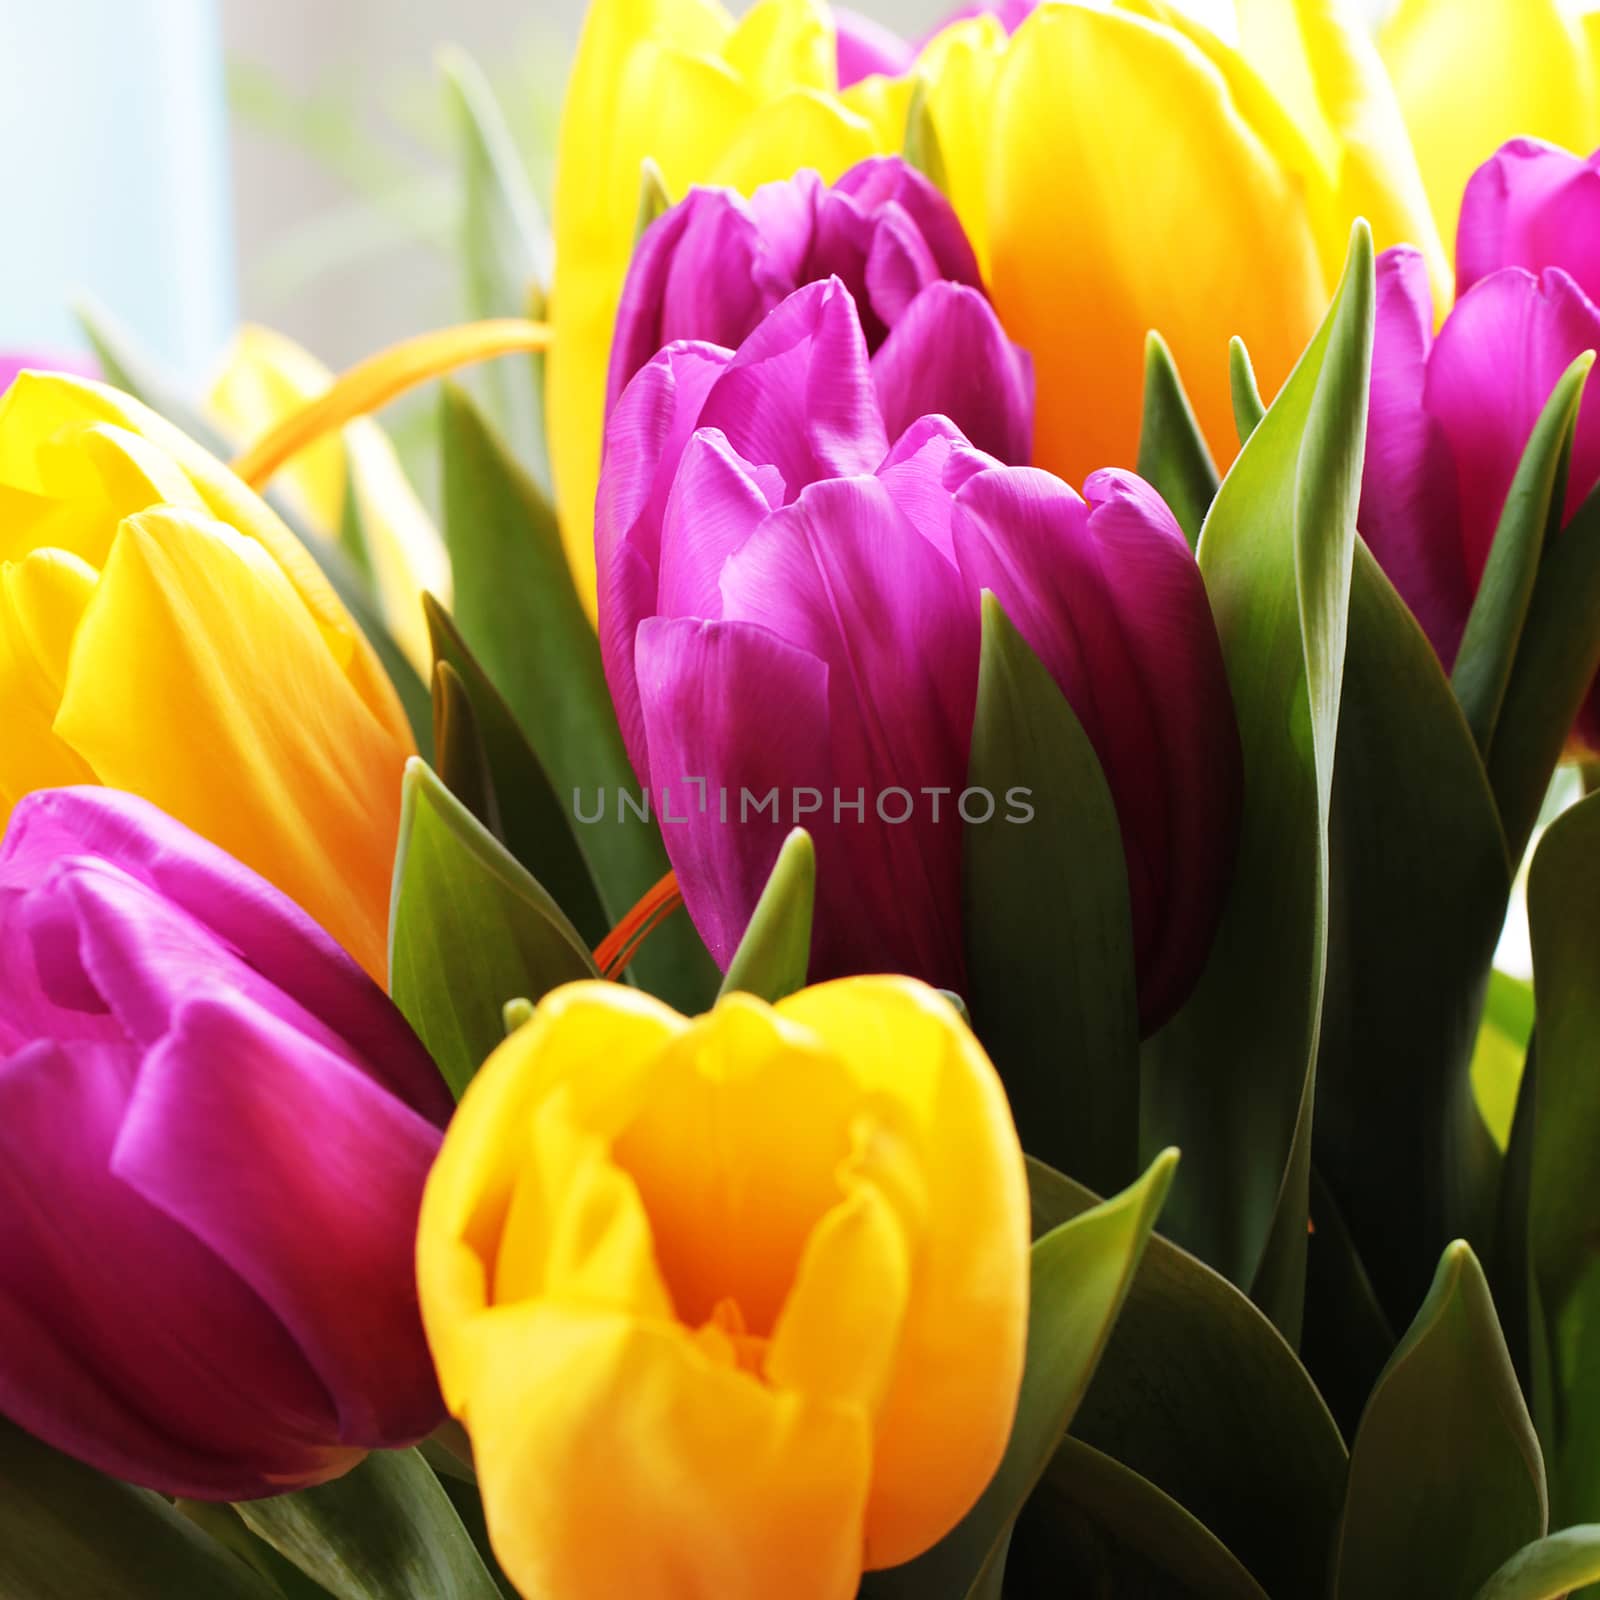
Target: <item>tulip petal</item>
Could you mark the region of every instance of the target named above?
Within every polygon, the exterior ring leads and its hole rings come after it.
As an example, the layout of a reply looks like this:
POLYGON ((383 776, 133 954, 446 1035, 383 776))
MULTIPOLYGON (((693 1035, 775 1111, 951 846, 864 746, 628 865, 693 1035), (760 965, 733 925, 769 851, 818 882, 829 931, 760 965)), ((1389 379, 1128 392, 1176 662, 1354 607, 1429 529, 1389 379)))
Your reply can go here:
POLYGON ((1447 671, 1453 664, 1472 599, 1473 584, 1466 567, 1459 532, 1458 488, 1448 440, 1438 420, 1424 405, 1428 360, 1433 344, 1433 310, 1426 268, 1418 253, 1401 248, 1385 252, 1377 262, 1376 331, 1373 356, 1367 442, 1359 520, 1361 532, 1387 576, 1419 620, 1447 671))
POLYGON ((637 630, 637 667, 648 750, 650 787, 661 817, 663 837, 696 927, 720 967, 727 968, 794 816, 795 791, 805 785, 824 791, 829 784, 828 725, 828 669, 821 660, 761 627, 657 617, 637 630), (771 790, 777 794, 776 809, 752 812, 771 790), (687 780, 704 779, 704 791, 687 780))
POLYGON ((970 1508, 998 1464, 1008 1438, 1021 1370, 1027 1287, 1028 1200, 1010 1113, 997 1073, 942 999, 901 978, 864 978, 811 987, 778 1003, 778 1015, 812 1030, 849 1065, 864 1092, 882 1094, 904 1110, 915 1135, 926 1191, 926 1209, 892 1386, 877 1417, 872 1493, 866 1524, 866 1566, 898 1565, 924 1550, 970 1508), (947 1314, 954 1305, 963 1307, 959 1327, 947 1314))
POLYGON ((167 1036, 146 1054, 110 1163, 116 1176, 208 1247, 263 1299, 295 1339, 338 1407, 340 1442, 355 1446, 397 1446, 421 1437, 438 1424, 442 1410, 422 1336, 411 1265, 415 1214, 440 1133, 353 1066, 250 998, 238 994, 194 997, 179 1007, 167 1036))
POLYGON ((1480 280, 1503 267, 1517 266, 1533 272, 1556 266, 1568 272, 1591 299, 1600 299, 1600 171, 1593 157, 1586 161, 1566 151, 1533 139, 1516 139, 1504 146, 1471 176, 1462 202, 1457 239, 1458 291, 1463 294, 1480 280))
POLYGON ((786 178, 804 166, 816 170, 824 181, 832 181, 851 166, 879 151, 879 139, 871 123, 835 98, 808 87, 791 89, 754 109, 742 120, 707 171, 711 182, 725 184, 747 193, 764 184, 786 178))
POLYGON ((870 75, 897 76, 909 70, 914 56, 912 46, 879 21, 848 8, 835 5, 831 7, 836 31, 837 73, 838 86, 843 89, 870 75))
MULTIPOLYGON (((843 174, 832 188, 832 195, 853 201, 857 209, 868 216, 880 211, 891 217, 903 216, 931 254, 938 276, 977 287, 982 281, 973 249, 957 215, 947 198, 929 179, 898 156, 878 156, 862 162, 843 174)), ((904 308, 884 306, 885 315, 904 308)))
POLYGON ((143 794, 276 884, 301 905, 380 982, 385 972, 389 883, 398 824, 400 775, 407 752, 373 715, 335 661, 282 571, 260 546, 225 525, 178 512, 153 511, 125 520, 79 629, 56 730, 106 784, 143 794), (215 781, 219 765, 235 775, 226 786, 215 781))
POLYGON ((330 1434, 329 1398, 288 1333, 252 1291, 198 1240, 150 1205, 109 1170, 138 1055, 124 1045, 41 1041, 0 1064, 0 1123, 7 1129, 7 1160, 0 1164, 0 1375, 0 1411, 51 1443, 105 1471, 176 1495, 241 1499, 320 1480, 349 1466, 351 1456, 316 1445, 330 1434), (199 1314, 206 1322, 206 1338, 193 1338, 189 1324, 199 1314))
POLYGON ((1508 139, 1530 135, 1578 150, 1590 150, 1597 142, 1596 89, 1581 28, 1560 0, 1478 0, 1466 7, 1449 0, 1403 0, 1378 38, 1410 130, 1440 235, 1450 239, 1466 185, 1473 171, 1508 139))
POLYGON ((951 530, 955 493, 974 474, 1004 464, 974 448, 950 419, 936 414, 919 417, 896 441, 876 475, 899 509, 948 560, 955 561, 951 530))
POLYGON ((895 437, 920 417, 936 411, 947 415, 977 448, 1007 463, 1025 464, 1031 455, 1034 400, 1032 358, 1008 341, 991 305, 979 290, 943 280, 928 285, 908 307, 872 361, 872 373, 886 431, 895 437))
POLYGON ((491 1312, 469 1418, 493 1544, 501 1563, 523 1592, 586 1600, 674 1593, 761 1596, 763 1600, 850 1600, 858 1584, 871 1448, 868 1418, 858 1412, 776 1392, 749 1374, 715 1362, 679 1328, 639 1323, 584 1308, 543 1303, 491 1312), (617 1537, 618 1507, 627 1507, 627 1537, 617 1537))
MULTIPOLYGON (((1529 434, 1558 379, 1579 353, 1600 348, 1600 311, 1565 272, 1550 268, 1537 276, 1519 269, 1506 269, 1482 281, 1460 300, 1439 334, 1428 365, 1424 402, 1447 436, 1457 472, 1462 548, 1472 588, 1481 577, 1503 505, 1529 434)), ((1600 478, 1600 405, 1587 395, 1579 412, 1570 465, 1565 515, 1569 518, 1600 478)))

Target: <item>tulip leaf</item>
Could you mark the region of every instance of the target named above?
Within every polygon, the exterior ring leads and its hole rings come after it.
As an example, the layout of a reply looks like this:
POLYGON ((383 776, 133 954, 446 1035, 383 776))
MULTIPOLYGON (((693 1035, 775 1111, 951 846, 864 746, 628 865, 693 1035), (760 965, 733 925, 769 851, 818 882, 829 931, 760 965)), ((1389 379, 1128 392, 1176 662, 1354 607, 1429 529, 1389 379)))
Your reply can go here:
POLYGON ((1501 711, 1487 755, 1487 766, 1513 860, 1520 860, 1535 825, 1571 727, 1600 665, 1600 493, 1591 494, 1560 534, 1547 540, 1501 711))
POLYGON ((1357 223, 1343 280, 1321 329, 1230 469, 1207 519, 1197 555, 1215 615, 1238 719, 1244 762, 1244 799, 1235 879, 1208 965, 1186 1008, 1148 1043, 1145 1054, 1145 1144, 1177 1144, 1187 1155, 1167 1217, 1172 1234, 1255 1295, 1293 1340, 1300 1324, 1307 1231, 1311 1112, 1327 948, 1329 811, 1365 434, 1375 283, 1370 231, 1357 223))
POLYGON ((1491 1238, 1500 1159, 1478 1107, 1470 1065, 1484 990, 1505 916, 1511 876, 1496 808, 1471 730, 1425 635, 1362 543, 1354 564, 1331 810, 1329 958, 1317 1068, 1315 1159, 1393 1327, 1403 1328, 1432 1281, 1441 1245, 1459 1236, 1486 1250, 1491 1238))
POLYGON ((725 976, 718 997, 740 989, 773 1003, 805 986, 810 954, 816 879, 815 849, 809 834, 802 828, 794 828, 787 836, 725 976))
POLYGON ((1470 1246, 1460 1240, 1447 1248, 1426 1299, 1377 1384, 1361 1421, 1352 1452, 1347 1496, 1333 1566, 1333 1600, 1411 1600, 1423 1594, 1443 1600, 1470 1600, 1506 1559, 1546 1531, 1547 1509, 1544 1470, 1537 1441, 1509 1358, 1486 1279, 1470 1246))
POLYGON ((1219 485, 1218 473, 1166 342, 1153 330, 1146 337, 1142 419, 1136 471, 1161 493, 1193 548, 1219 485))
POLYGON ((1034 812, 1029 821, 968 823, 963 851, 964 915, 970 1003, 975 1029, 1002 1075, 1025 1149, 1103 1193, 1121 1188, 1137 1170, 1139 1129, 1138 1019, 1129 888, 1116 808, 1093 747, 1063 694, 990 592, 983 595, 982 645, 968 785, 997 797, 1022 788, 1034 812))
POLYGON ((438 1479, 415 1450, 373 1452, 347 1474, 327 1484, 283 1496, 238 1504, 237 1510, 249 1528, 338 1600, 500 1600, 500 1593, 438 1479))
POLYGON ((904 1566, 874 1575, 862 1587, 863 1600, 962 1600, 1000 1558, 995 1554, 1049 1463, 1089 1385, 1148 1242, 1177 1164, 1176 1151, 1163 1152, 1136 1183, 1119 1195, 1058 1224, 1033 1243, 1027 1355, 1015 1422, 1002 1462, 974 1508, 952 1532, 922 1556, 904 1566))
POLYGON ((0 1416, 0 1594, 15 1600, 170 1600, 191 1596, 214 1600, 280 1600, 275 1587, 157 1494, 113 1479, 54 1450, 0 1416))
POLYGON ((909 100, 902 152, 905 162, 918 171, 943 193, 949 193, 948 174, 937 127, 928 103, 926 78, 919 74, 909 100))
POLYGON ((447 660, 435 663, 433 687, 435 765, 441 781, 495 837, 505 842, 481 731, 462 677, 447 660))
POLYGON ((1130 1468, 1070 1436, 1061 1443, 1018 1533, 1018 1563, 1021 1591, 1066 1595, 1085 1593, 1160 1595, 1170 1600, 1267 1600, 1266 1592, 1216 1537, 1178 1503, 1130 1468), (1030 1533, 1045 1524, 1049 1525, 1036 1588, 1029 1585, 1030 1533), (1058 1534, 1070 1522, 1082 1572, 1061 1559, 1058 1534))
POLYGON ((1595 1068, 1600 1032, 1600 796, 1593 796, 1561 815, 1543 835, 1531 867, 1528 896, 1538 1014, 1537 1070, 1531 1093, 1526 1247, 1537 1310, 1533 1364, 1553 1390, 1550 1404, 1539 1407, 1555 1505, 1561 1521, 1600 1521, 1600 1267, 1600 1191, 1595 1182, 1595 1153, 1600 1147, 1600 1075, 1595 1068))
POLYGON ((1241 446, 1246 443, 1264 417, 1266 409, 1258 388, 1248 350, 1242 338, 1235 336, 1230 341, 1229 352, 1230 390, 1236 429, 1241 446))
MULTIPOLYGON (((1195 1258, 1159 1235, 1151 1238, 1098 1370, 1070 1430, 1079 1439, 1148 1479, 1211 1530, 1271 1595, 1319 1595, 1325 1591, 1326 1559, 1337 1523, 1348 1461, 1339 1430, 1311 1379, 1277 1329, 1243 1293, 1195 1258)), ((1035 1161, 1028 1162, 1035 1234, 1097 1204, 1094 1195, 1035 1161)))
MULTIPOLYGON (((340 545, 306 527, 285 500, 269 488, 261 496, 308 550, 372 647, 396 691, 419 750, 426 757, 431 755, 432 704, 426 684, 390 634, 368 582, 340 545)), ((75 310, 108 381, 158 413, 222 463, 234 454, 229 441, 182 396, 178 386, 138 347, 130 334, 97 305, 81 304, 75 310)))
POLYGON ((406 767, 390 922, 390 992, 457 1096, 504 1035, 504 1003, 519 997, 536 999, 561 983, 598 975, 582 940, 555 902, 421 760, 413 757, 406 767))
POLYGON ((1451 681, 1480 750, 1489 750, 1521 639, 1547 537, 1558 533, 1564 509, 1567 473, 1578 410, 1595 353, 1587 351, 1572 363, 1551 393, 1528 440, 1501 513, 1485 569, 1463 633, 1451 681))
POLYGON ((646 155, 641 162, 639 188, 635 225, 635 242, 662 215, 669 209, 672 203, 660 166, 653 157, 646 155))
POLYGON ((1509 1559, 1479 1590, 1473 1600, 1560 1600, 1585 1585, 1600 1582, 1600 1525, 1589 1524, 1571 1527, 1531 1543, 1509 1559))
MULTIPOLYGON (((424 594, 423 604, 435 660, 452 668, 469 702, 481 743, 499 826, 494 830, 518 861, 547 888, 589 947, 600 944, 610 926, 576 834, 574 824, 512 712, 466 644, 451 617, 433 596, 424 594)), ((457 792, 441 757, 440 772, 453 792, 457 792)))
POLYGON ((180 1499, 174 1503, 181 1514, 254 1570, 269 1580, 276 1600, 329 1600, 327 1591, 304 1574, 270 1545, 261 1540, 246 1526, 234 1507, 224 1502, 208 1502, 180 1499))
MULTIPOLYGON (((616 924, 669 869, 658 827, 622 807, 621 792, 638 793, 604 677, 597 638, 574 587, 554 512, 535 484, 510 456, 471 400, 458 387, 445 384, 441 411, 445 528, 454 570, 455 618, 463 637, 506 702, 570 814, 609 924, 616 924), (601 820, 581 821, 593 810, 601 820)), ((640 984, 688 1014, 704 1010, 718 987, 717 969, 686 916, 674 916, 653 932, 631 965, 640 984)))
POLYGON ((1475 1100, 1498 1149, 1507 1149, 1526 1056, 1533 1026, 1533 992, 1530 983, 1495 968, 1490 974, 1484 1010, 1472 1056, 1471 1073, 1475 1100))
MULTIPOLYGON (((451 46, 441 51, 438 59, 456 142, 461 182, 460 252, 467 314, 476 319, 539 316, 551 272, 552 246, 548 229, 505 118, 480 67, 464 50, 451 46)), ((485 364, 470 378, 496 427, 542 484, 550 480, 543 409, 544 358, 538 354, 507 356, 485 364)))

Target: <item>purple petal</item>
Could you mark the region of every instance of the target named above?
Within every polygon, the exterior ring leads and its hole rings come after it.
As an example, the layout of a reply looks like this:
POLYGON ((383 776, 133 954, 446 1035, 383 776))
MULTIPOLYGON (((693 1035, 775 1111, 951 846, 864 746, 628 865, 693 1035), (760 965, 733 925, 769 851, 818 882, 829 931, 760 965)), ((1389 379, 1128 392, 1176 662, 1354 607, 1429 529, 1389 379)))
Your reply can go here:
POLYGON ((955 559, 950 528, 955 494, 972 475, 1004 464, 973 447, 953 422, 941 415, 921 416, 898 438, 876 474, 899 510, 953 563, 955 559))
POLYGON ((942 280, 921 291, 872 360, 872 374, 887 431, 896 436, 920 416, 936 411, 948 416, 976 447, 1010 464, 1025 464, 1031 455, 1033 423, 1033 375, 1031 357, 1009 342, 988 300, 977 290, 942 280))
POLYGON ((0 1411, 49 1443, 109 1473, 168 1493, 206 1498, 245 1498, 321 1480, 351 1463, 335 1445, 335 1418, 326 1392, 279 1320, 211 1251, 112 1174, 109 1161, 137 1066, 137 1052, 125 1046, 42 1040, 0 1064, 0 1124, 7 1148, 0 1164, 0 1411))
MULTIPOLYGON (((1424 404, 1444 430, 1456 466, 1464 557, 1473 589, 1481 576, 1503 505, 1532 428, 1557 381, 1577 355, 1600 347, 1600 312, 1567 273, 1550 268, 1537 277, 1520 269, 1506 269, 1483 280, 1459 301, 1439 334, 1428 364, 1424 404)), ((1600 406, 1587 394, 1580 409, 1570 468, 1565 516, 1570 516, 1600 478, 1600 406)))
POLYGON ((701 426, 720 429, 745 461, 777 468, 791 496, 818 479, 873 471, 888 450, 855 304, 841 282, 831 279, 806 285, 783 302, 737 352, 709 392, 699 418, 701 426))
POLYGON ((1458 225, 1457 248, 1458 296, 1501 268, 1517 266, 1535 273, 1554 266, 1567 271, 1592 299, 1600 299, 1600 167, 1595 156, 1585 161, 1561 148, 1524 137, 1508 143, 1474 173, 1465 190, 1458 225))
POLYGON ((982 279, 972 246, 950 201, 933 182, 898 156, 874 156, 862 161, 842 175, 833 187, 834 194, 851 198, 860 212, 869 216, 885 207, 908 218, 926 243, 943 277, 980 288, 982 279))
POLYGON ((827 666, 759 626, 658 618, 645 622, 638 631, 637 664, 650 761, 648 782, 662 822, 662 833, 690 915, 719 967, 728 967, 787 831, 793 825, 792 796, 799 787, 829 788, 827 666), (776 811, 754 812, 741 798, 744 790, 758 803, 772 789, 780 794, 776 811), (704 789, 686 780, 703 778, 704 789))
POLYGON ((913 48, 887 27, 871 18, 844 7, 832 6, 831 10, 835 24, 838 87, 842 90, 870 75, 897 76, 909 71, 914 60, 913 48))
POLYGON ((436 1426, 443 1413, 416 1306, 413 1262, 415 1227, 423 1184, 439 1143, 440 1132, 343 1060, 248 998, 220 996, 190 1000, 176 1015, 171 1032, 146 1056, 113 1152, 112 1171, 132 1189, 206 1246, 261 1297, 291 1334, 337 1405, 339 1442, 361 1448, 410 1444, 436 1426))
POLYGON ((1418 251, 1402 246, 1382 253, 1377 262, 1376 334, 1373 355, 1368 429, 1359 525, 1369 548, 1428 636, 1447 671, 1453 664, 1473 595, 1460 540, 1458 493, 1449 442, 1438 420, 1423 406, 1428 362, 1433 344, 1433 314, 1427 267, 1418 251))

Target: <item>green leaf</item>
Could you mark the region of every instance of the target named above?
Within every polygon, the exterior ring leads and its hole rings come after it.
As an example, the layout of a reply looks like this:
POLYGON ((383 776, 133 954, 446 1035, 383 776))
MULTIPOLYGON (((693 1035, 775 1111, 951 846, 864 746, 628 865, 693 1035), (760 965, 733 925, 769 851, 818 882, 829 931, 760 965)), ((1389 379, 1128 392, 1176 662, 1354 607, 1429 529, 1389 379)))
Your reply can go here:
POLYGON ((641 163, 639 191, 635 227, 635 242, 672 204, 661 169, 653 157, 646 155, 641 163))
POLYGON ((1122 1188, 1137 1170, 1139 1130, 1138 1020, 1129 889, 1116 809, 1095 752, 1065 697, 991 594, 985 591, 977 702, 967 782, 997 799, 1023 789, 1035 815, 1024 824, 993 818, 965 826, 963 860, 964 922, 971 1008, 976 1032, 1002 1075, 1025 1149, 1102 1193, 1122 1188))
POLYGON ((1491 783, 1499 806, 1512 858, 1521 860, 1573 723, 1600 665, 1600 496, 1592 493, 1561 533, 1547 541, 1505 697, 1486 759, 1491 783))
POLYGON ((309 1578, 251 1531, 244 1523, 233 1506, 225 1503, 179 1499, 174 1503, 180 1513, 237 1557, 270 1581, 273 1592, 284 1600, 328 1600, 327 1591, 309 1578))
POLYGON ((119 1482, 51 1449, 6 1419, 0 1417, 0 1594, 15 1600, 174 1600, 191 1596, 208 1600, 279 1600, 274 1587, 155 1493, 119 1482))
POLYGON ((459 673, 447 660, 435 664, 433 690, 435 760, 438 774, 451 793, 498 839, 504 840, 485 748, 469 694, 459 673))
POLYGON ((405 771, 390 926, 391 997, 424 1042, 457 1097, 504 1035, 503 1006, 514 997, 538 998, 561 983, 598 976, 582 940, 550 896, 451 793, 425 763, 413 757, 405 771))
POLYGON ((1362 543, 1356 550, 1331 809, 1329 957, 1317 1070, 1315 1158, 1393 1327, 1404 1327, 1429 1286, 1444 1242, 1462 1236, 1487 1252, 1492 1231, 1500 1159, 1478 1109, 1470 1067, 1484 988, 1505 916, 1511 876, 1496 808, 1470 728, 1422 631, 1362 543))
MULTIPOLYGON (((459 47, 446 47, 439 56, 461 177, 460 251, 467 314, 474 319, 539 316, 553 261, 550 234, 512 136, 488 82, 476 62, 459 47)), ((473 380, 496 427, 542 484, 550 481, 543 410, 544 357, 537 355, 505 357, 485 364, 473 380)))
POLYGON ((871 1576, 862 1587, 863 1600, 962 1600, 984 1574, 1063 1438, 1096 1370, 1171 1183, 1178 1153, 1165 1151, 1135 1184, 1116 1197, 1059 1224, 1033 1243, 1027 1356, 1016 1418, 1003 1460, 977 1504, 955 1529, 923 1556, 899 1568, 871 1576))
POLYGON ((1590 1524, 1571 1527, 1532 1543, 1510 1558, 1480 1589, 1474 1600, 1559 1600, 1585 1584, 1600 1582, 1600 1525, 1590 1524))
POLYGON ((1595 355, 1592 351, 1578 357, 1555 386, 1529 438, 1501 512, 1488 560, 1462 636, 1451 681, 1480 751, 1489 750, 1526 621, 1546 538, 1557 533, 1564 510, 1567 470, 1580 402, 1595 355))
POLYGON ((1167 502, 1192 547, 1197 543, 1202 524, 1219 486, 1218 473, 1166 342, 1153 330, 1146 337, 1142 420, 1137 461, 1138 474, 1153 484, 1167 502))
MULTIPOLYGON (((1151 1238, 1095 1377, 1070 1430, 1074 1436, 1138 1473, 1184 1507, 1219 1539, 1271 1595, 1310 1596, 1324 1594, 1327 1559, 1339 1513, 1348 1460, 1339 1431, 1312 1381, 1278 1331, 1237 1288, 1159 1234, 1151 1238)), ((1029 1169, 1036 1233, 1095 1206, 1095 1196, 1032 1160, 1029 1169)))
POLYGON ((1544 1326, 1534 1368, 1545 1362, 1553 1390, 1549 1417, 1541 1415, 1558 1521, 1600 1521, 1600 1190, 1595 1181, 1596 1150, 1600 1148, 1600 1073, 1595 1070, 1600 1033, 1600 795, 1565 811, 1544 833, 1530 870, 1528 899, 1538 1013, 1538 1059, 1532 1111, 1527 1237, 1530 1272, 1544 1326))
POLYGON ((1246 442, 1263 419, 1266 410, 1257 385, 1249 353, 1243 339, 1234 335, 1229 346, 1230 389, 1236 428, 1241 446, 1246 442))
POLYGON ((1364 223, 1355 225, 1344 279, 1320 331, 1237 458, 1207 518, 1199 552, 1235 701, 1244 758, 1244 802, 1234 883, 1207 969, 1187 1006, 1145 1048, 1145 1145, 1175 1143, 1187 1156, 1167 1218, 1174 1235, 1257 1297, 1292 1340, 1298 1335, 1303 1292, 1312 1098, 1326 959, 1329 810, 1366 421, 1374 297, 1372 239, 1364 223))
POLYGON ((502 1009, 502 1015, 504 1032, 508 1036, 533 1018, 536 1009, 533 1003, 523 996, 506 1001, 502 1009))
POLYGON ((1497 1148, 1504 1151, 1508 1146, 1533 1020, 1533 993, 1530 983, 1497 969, 1491 971, 1482 1020, 1474 1046, 1470 1069, 1475 1101, 1497 1148))
POLYGON ((816 880, 816 853, 809 833, 797 827, 788 834, 724 978, 718 997, 739 990, 774 1002, 805 986, 809 964, 816 880))
POLYGON ((919 75, 909 101, 902 153, 905 162, 918 171, 943 193, 948 193, 948 175, 938 131, 927 100, 927 80, 919 75))
POLYGON ((433 596, 424 594, 423 605, 435 661, 448 664, 456 674, 471 705, 494 798, 498 825, 494 830, 518 861, 547 888, 590 948, 599 944, 611 927, 578 839, 573 821, 511 711, 465 643, 453 620, 433 596))
POLYGON ((1414 1600, 1419 1594, 1443 1600, 1469 1600, 1504 1560, 1546 1531, 1547 1507, 1544 1472, 1539 1447, 1508 1355, 1486 1279, 1470 1246, 1459 1240, 1446 1249, 1427 1297, 1382 1375, 1363 1416, 1352 1451, 1347 1498, 1334 1560, 1333 1600, 1414 1600))
MULTIPOLYGON (((418 748, 425 758, 431 756, 431 702, 428 689, 389 631, 367 581, 342 548, 305 526, 287 503, 269 488, 262 496, 308 550, 374 650, 394 686, 418 748)), ((226 438, 181 395, 180 389, 138 346, 129 333, 97 305, 82 302, 75 312, 97 355, 107 380, 157 412, 221 462, 229 462, 234 452, 226 438)))
MULTIPOLYGON (((604 677, 597 639, 574 587, 554 512, 531 479, 518 466, 462 390, 445 385, 441 413, 445 527, 455 575, 455 617, 462 635, 505 700, 563 802, 570 800, 580 844, 593 875, 609 925, 618 922, 669 869, 657 826, 621 808, 620 792, 638 793, 604 677), (595 807, 597 791, 603 810, 602 821, 577 822, 580 796, 585 815, 595 807)), ((719 976, 687 916, 673 916, 651 935, 632 965, 642 985, 688 1014, 703 1011, 715 993, 719 976)))
POLYGON ((278 1497, 241 1503, 236 1508, 246 1525, 338 1600, 500 1600, 500 1593, 435 1475, 415 1450, 374 1452, 343 1477, 318 1487, 278 1497))

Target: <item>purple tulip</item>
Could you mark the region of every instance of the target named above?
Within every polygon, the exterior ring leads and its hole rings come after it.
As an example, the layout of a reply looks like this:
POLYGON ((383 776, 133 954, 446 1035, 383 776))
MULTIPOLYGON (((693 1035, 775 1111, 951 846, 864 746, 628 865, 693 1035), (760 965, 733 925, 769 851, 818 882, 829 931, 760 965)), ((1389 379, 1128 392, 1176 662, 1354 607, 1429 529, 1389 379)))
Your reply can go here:
POLYGON ((396 1009, 346 954, 280 892, 142 800, 107 788, 37 791, 15 807, 0 854, 0 1338, 0 1410, 45 1441, 111 1474, 172 1494, 215 1500, 263 1496, 323 1481, 349 1468, 367 1448, 413 1444, 444 1415, 414 1298, 413 1240, 422 1187, 452 1105, 440 1077, 396 1009))
POLYGON ((730 190, 697 188, 654 222, 641 238, 623 290, 613 341, 608 390, 608 413, 634 375, 664 346, 682 339, 737 348, 781 301, 801 285, 837 276, 854 296, 868 344, 883 420, 894 435, 924 413, 949 415, 974 443, 1007 462, 1026 462, 1032 450, 1033 379, 1031 358, 1008 341, 986 297, 971 246, 946 198, 898 157, 878 157, 859 163, 829 188, 811 171, 762 187, 747 201, 730 190))
MULTIPOLYGON (((1600 347, 1600 311, 1589 291, 1600 285, 1600 168, 1548 146, 1522 139, 1506 146, 1473 176, 1466 192, 1457 236, 1459 297, 1436 337, 1426 270, 1416 252, 1403 246, 1380 256, 1371 408, 1359 525, 1372 551, 1420 622, 1447 670, 1452 668, 1501 513, 1528 438, 1557 381, 1578 355, 1600 347)), ((1591 391, 1581 405, 1563 511, 1565 523, 1600 480, 1600 407, 1591 391)), ((1600 749, 1600 695, 1593 691, 1574 728, 1574 742, 1587 750, 1600 749)))
POLYGON ((693 341, 668 345, 630 383, 609 422, 597 514, 601 643, 608 677, 635 769, 654 799, 687 906, 716 959, 729 963, 787 828, 799 821, 815 834, 820 864, 811 977, 898 969, 959 991, 965 977, 960 923, 961 811, 976 694, 981 590, 991 589, 1062 687, 1099 755, 1119 810, 1130 879, 1144 1025, 1154 1028, 1183 1000, 1203 964, 1225 891, 1237 821, 1241 760, 1221 652, 1197 567, 1169 511, 1153 489, 1126 472, 1096 473, 1084 498, 1042 470, 1002 465, 940 415, 912 420, 892 446, 856 306, 839 280, 808 284, 784 301, 735 352, 693 341))

